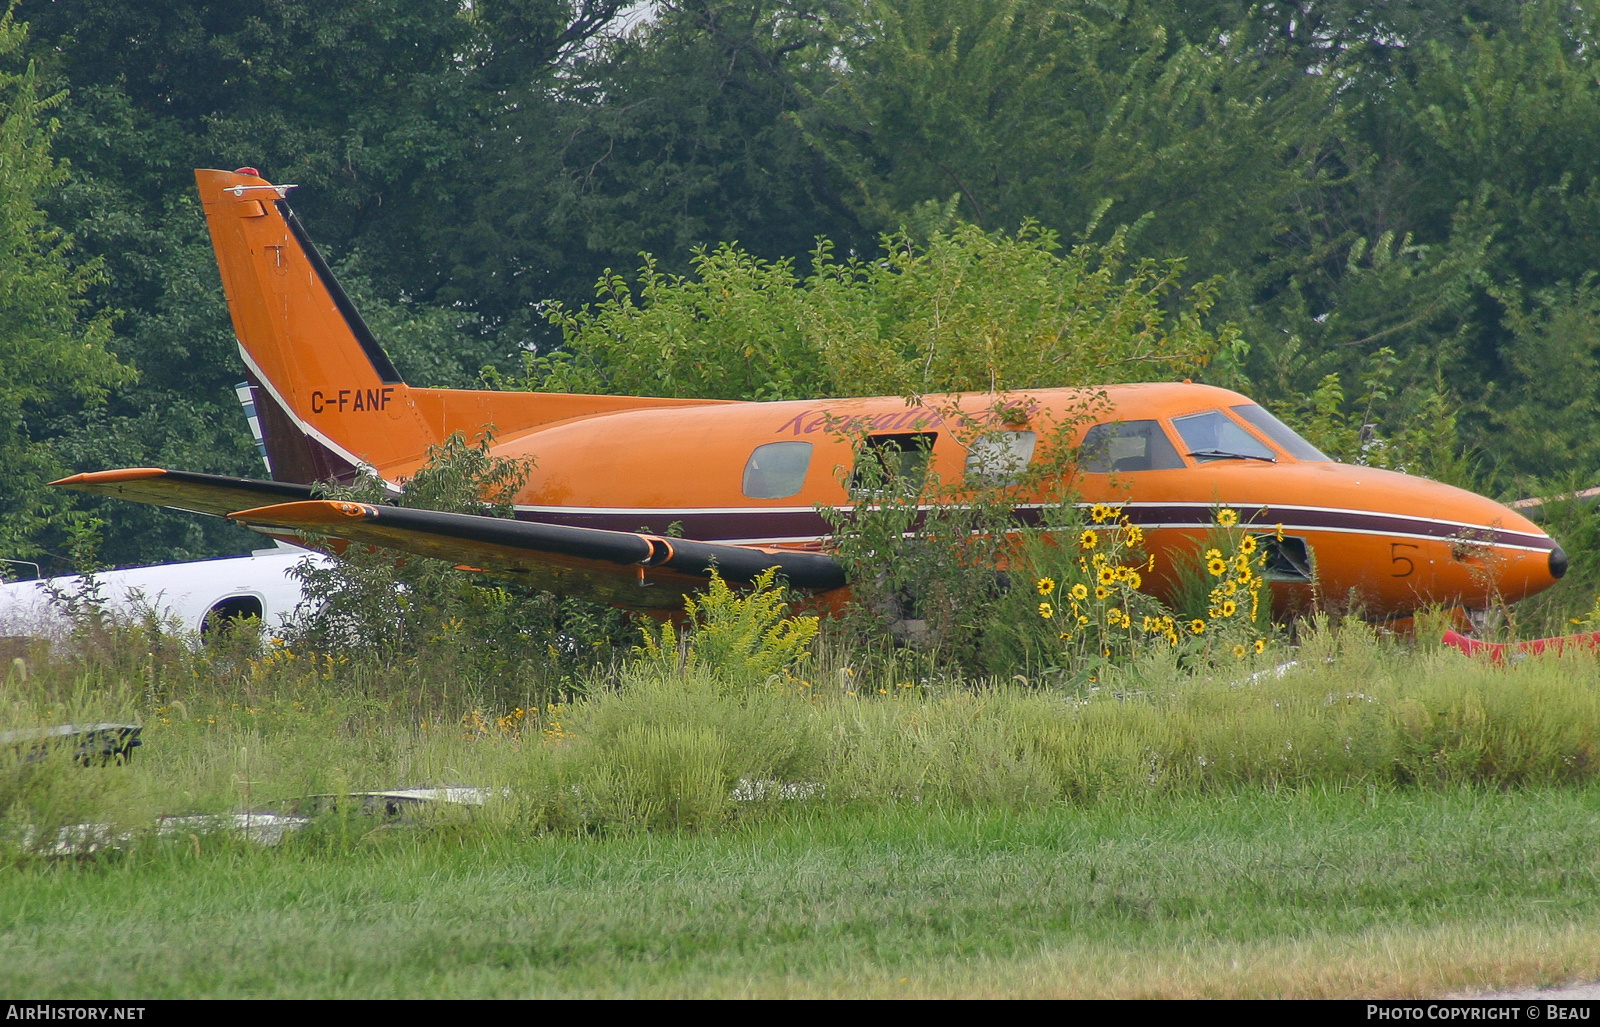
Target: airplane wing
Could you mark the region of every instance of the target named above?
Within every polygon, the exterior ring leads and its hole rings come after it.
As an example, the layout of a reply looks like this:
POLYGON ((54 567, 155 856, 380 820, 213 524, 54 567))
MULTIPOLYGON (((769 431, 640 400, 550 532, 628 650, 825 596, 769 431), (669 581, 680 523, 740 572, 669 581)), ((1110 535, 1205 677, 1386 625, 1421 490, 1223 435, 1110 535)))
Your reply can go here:
POLYGON ((1536 523, 1543 520, 1545 506, 1571 501, 1592 504, 1600 502, 1600 488, 1590 488, 1568 493, 1564 493, 1556 496, 1524 498, 1506 503, 1508 507, 1521 513, 1536 523))
POLYGON ((312 488, 307 485, 151 468, 129 468, 78 474, 52 482, 51 486, 216 516, 220 516, 249 507, 312 499, 312 488))
POLYGON ((488 573, 560 594, 575 595, 630 608, 681 609, 683 596, 703 587, 713 566, 729 582, 747 583, 769 568, 777 566, 792 587, 819 593, 845 584, 841 564, 826 554, 757 548, 623 532, 537 523, 478 515, 449 513, 331 500, 282 503, 228 514, 231 520, 269 532, 310 533, 400 550, 453 563, 464 569, 488 573))

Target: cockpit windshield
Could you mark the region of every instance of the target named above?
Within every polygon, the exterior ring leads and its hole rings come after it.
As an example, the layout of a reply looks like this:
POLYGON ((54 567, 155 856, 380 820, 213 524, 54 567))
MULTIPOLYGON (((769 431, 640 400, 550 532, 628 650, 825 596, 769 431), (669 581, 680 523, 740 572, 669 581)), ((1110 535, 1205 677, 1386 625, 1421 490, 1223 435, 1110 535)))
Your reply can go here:
POLYGON ((1332 462, 1330 458, 1301 437, 1279 419, 1258 405, 1244 404, 1231 407, 1232 411, 1249 423, 1297 460, 1311 462, 1332 462))
POLYGON ((1172 423, 1185 443, 1187 455, 1203 462, 1228 459, 1276 462, 1277 456, 1272 450, 1219 411, 1212 410, 1197 414, 1173 418, 1172 423))

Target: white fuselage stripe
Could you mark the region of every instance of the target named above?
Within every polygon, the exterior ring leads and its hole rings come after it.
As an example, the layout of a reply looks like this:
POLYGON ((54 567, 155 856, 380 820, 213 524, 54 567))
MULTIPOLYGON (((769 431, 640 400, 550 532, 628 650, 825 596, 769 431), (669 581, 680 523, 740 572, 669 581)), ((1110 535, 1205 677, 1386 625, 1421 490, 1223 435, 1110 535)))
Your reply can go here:
POLYGON ((270 380, 253 360, 241 342, 237 343, 242 358, 253 376, 267 391, 280 408, 300 430, 359 470, 383 481, 391 488, 395 488, 394 484, 382 478, 376 468, 356 456, 302 419, 281 395, 270 380))

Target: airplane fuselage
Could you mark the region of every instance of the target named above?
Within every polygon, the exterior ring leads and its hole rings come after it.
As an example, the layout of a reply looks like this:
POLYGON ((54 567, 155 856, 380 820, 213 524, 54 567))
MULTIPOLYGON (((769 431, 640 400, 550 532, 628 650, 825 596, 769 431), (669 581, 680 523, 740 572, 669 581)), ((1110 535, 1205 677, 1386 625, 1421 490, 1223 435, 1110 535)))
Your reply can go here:
MULTIPOLYGON (((1055 425, 1069 424, 1064 440, 1078 445, 1095 425, 1154 421, 1183 465, 1179 467, 1072 472, 1022 497, 1022 509, 1069 494, 1080 504, 1115 503, 1144 531, 1157 561, 1150 585, 1159 593, 1169 591, 1178 555, 1194 551, 1221 507, 1235 510, 1245 527, 1289 542, 1273 588, 1280 601, 1300 606, 1311 598, 1312 585, 1294 572, 1303 555, 1325 600, 1356 603, 1375 616, 1398 616, 1435 602, 1481 608, 1498 599, 1513 602, 1550 586, 1564 569, 1565 556, 1542 529, 1499 503, 1458 488, 1401 473, 1328 461, 1298 459, 1232 410, 1253 403, 1238 393, 1204 385, 1161 383, 1007 393, 1007 403, 1030 414, 1004 431, 1035 431, 1044 446, 1055 425), (1194 457, 1175 423, 1215 411, 1269 452, 1272 458, 1194 457), (1083 412, 1091 395, 1102 399, 1083 412)), ((854 502, 846 483, 863 439, 919 433, 930 441, 929 476, 947 484, 963 481, 975 428, 947 415, 956 406, 981 417, 994 396, 929 397, 917 408, 898 398, 718 404, 630 410, 592 415, 500 435, 493 453, 532 462, 528 485, 516 499, 517 517, 530 521, 760 546, 817 549, 831 529, 817 507, 849 508, 854 502), (753 453, 776 442, 810 446, 796 492, 770 498, 753 497, 745 491, 753 453)))

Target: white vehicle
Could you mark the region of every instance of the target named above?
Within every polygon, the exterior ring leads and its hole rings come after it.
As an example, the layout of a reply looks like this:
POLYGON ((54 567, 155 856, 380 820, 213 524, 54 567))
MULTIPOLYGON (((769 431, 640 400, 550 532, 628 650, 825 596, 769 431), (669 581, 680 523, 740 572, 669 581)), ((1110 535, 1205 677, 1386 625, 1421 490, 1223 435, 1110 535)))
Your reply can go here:
MULTIPOLYGON (((109 612, 137 617, 152 609, 166 620, 176 620, 184 630, 205 634, 229 618, 258 617, 265 626, 278 627, 302 601, 302 583, 289 571, 304 559, 324 564, 330 557, 279 542, 277 547, 255 551, 247 556, 130 568, 96 574, 99 594, 109 612)), ((55 637, 67 626, 62 604, 52 601, 52 594, 77 595, 85 582, 77 575, 0 584, 0 636, 55 637)))

